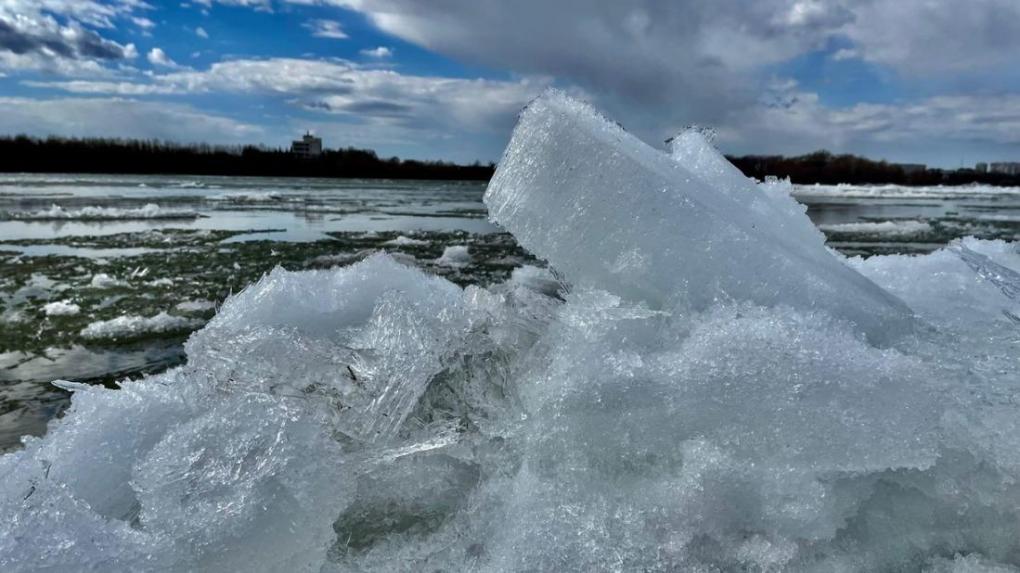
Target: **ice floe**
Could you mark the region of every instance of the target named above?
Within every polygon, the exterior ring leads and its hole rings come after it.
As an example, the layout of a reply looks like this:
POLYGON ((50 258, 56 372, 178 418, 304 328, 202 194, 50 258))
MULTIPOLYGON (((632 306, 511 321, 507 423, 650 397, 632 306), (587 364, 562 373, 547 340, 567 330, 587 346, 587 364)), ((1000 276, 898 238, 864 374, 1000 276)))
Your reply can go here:
POLYGON ((67 208, 54 204, 49 209, 24 212, 10 212, 6 215, 11 219, 22 220, 126 220, 149 219, 193 219, 201 216, 195 210, 166 208, 154 203, 150 203, 138 208, 124 208, 91 206, 79 208, 67 208))
POLYGON ((201 325, 203 321, 168 314, 164 311, 149 317, 133 315, 121 316, 113 319, 93 322, 87 325, 81 332, 81 336, 87 339, 113 339, 132 338, 146 335, 187 330, 201 325))

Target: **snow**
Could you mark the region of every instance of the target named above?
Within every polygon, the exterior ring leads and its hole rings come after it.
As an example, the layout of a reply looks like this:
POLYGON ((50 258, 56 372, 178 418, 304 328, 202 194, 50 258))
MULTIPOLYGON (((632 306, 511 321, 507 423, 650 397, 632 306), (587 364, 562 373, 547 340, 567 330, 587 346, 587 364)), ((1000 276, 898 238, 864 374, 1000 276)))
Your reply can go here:
POLYGON ((453 245, 445 248, 441 256, 435 261, 437 265, 449 267, 462 267, 471 263, 471 258, 468 247, 463 245, 453 245))
POLYGON ((898 237, 920 235, 932 232, 932 227, 928 223, 921 221, 904 220, 900 221, 864 222, 833 224, 825 224, 818 226, 821 230, 827 233, 854 234, 879 235, 898 237))
POLYGON ((43 312, 48 316, 68 316, 80 314, 80 306, 69 300, 65 300, 63 301, 57 301, 49 303, 43 306, 43 312))
POLYGON ((383 245, 390 246, 420 246, 429 244, 428 241, 421 240, 408 237, 402 235, 383 243, 383 245))
POLYGON ((684 138, 669 155, 647 148, 587 107, 553 92, 534 102, 523 115, 487 195, 494 217, 551 266, 519 268, 503 285, 463 288, 379 254, 343 268, 297 272, 277 269, 225 302, 214 319, 188 339, 186 365, 111 389, 59 382, 73 393, 71 409, 41 438, 27 438, 24 449, 0 458, 0 567, 5 571, 652 571, 1014 571, 1020 560, 1020 410, 1015 397, 1020 371, 1016 349, 1020 309, 1020 251, 1014 243, 965 239, 926 256, 832 257, 777 188, 734 179, 698 138, 684 138))
POLYGON ((217 200, 235 203, 269 203, 283 201, 287 198, 279 192, 265 192, 253 191, 251 192, 235 192, 225 193, 213 198, 217 200))
POLYGON ((98 273, 92 276, 90 283, 91 288, 102 288, 100 289, 129 286, 127 282, 113 277, 105 273, 98 273))
POLYGON ((121 316, 110 320, 92 322, 81 331, 80 335, 87 339, 109 339, 130 338, 150 334, 180 331, 197 327, 203 324, 200 320, 171 315, 165 312, 161 312, 151 317, 146 317, 134 315, 121 316))
POLYGON ((191 300, 178 303, 175 308, 180 311, 185 312, 201 312, 214 309, 216 308, 216 304, 211 301, 203 299, 198 300, 191 300))
POLYGON ((816 184, 812 185, 792 185, 791 193, 795 196, 817 196, 835 198, 873 198, 908 199, 968 197, 984 195, 992 195, 1011 196, 1020 195, 1020 187, 1005 187, 982 185, 977 184, 965 186, 913 186, 889 185, 859 185, 845 184, 831 185, 816 184))
POLYGON ((124 208, 89 206, 77 209, 66 209, 59 205, 54 204, 49 209, 29 212, 17 212, 9 213, 10 218, 24 220, 125 220, 144 219, 192 219, 201 216, 196 211, 184 209, 173 209, 162 207, 154 203, 150 203, 138 208, 124 208))

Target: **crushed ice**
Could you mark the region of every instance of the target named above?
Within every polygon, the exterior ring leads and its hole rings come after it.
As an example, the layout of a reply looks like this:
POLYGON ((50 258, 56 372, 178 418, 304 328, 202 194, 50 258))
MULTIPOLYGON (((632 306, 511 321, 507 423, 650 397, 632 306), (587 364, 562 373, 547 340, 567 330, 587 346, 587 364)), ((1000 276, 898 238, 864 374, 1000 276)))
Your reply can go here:
POLYGON ((298 272, 275 271, 225 303, 211 322, 188 341, 188 365, 112 390, 60 382, 74 392, 72 409, 40 439, 26 438, 25 449, 0 458, 0 570, 138 571, 671 571, 1010 571, 1020 563, 1019 255, 1014 244, 968 239, 929 255, 838 259, 781 185, 756 185, 727 164, 698 130, 674 138, 669 156, 646 146, 585 105, 552 91, 526 108, 485 198, 492 217, 553 269, 521 268, 502 286, 463 289, 379 254, 340 270, 298 272))

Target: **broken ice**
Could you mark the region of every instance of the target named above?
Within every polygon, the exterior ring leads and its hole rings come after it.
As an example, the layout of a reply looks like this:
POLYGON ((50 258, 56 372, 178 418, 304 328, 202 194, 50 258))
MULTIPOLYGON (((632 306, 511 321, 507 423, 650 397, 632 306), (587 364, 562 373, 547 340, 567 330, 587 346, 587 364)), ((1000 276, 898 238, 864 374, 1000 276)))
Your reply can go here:
POLYGON ((301 272, 275 271, 225 303, 211 322, 188 341, 188 365, 111 390, 58 382, 74 393, 72 409, 41 439, 27 438, 24 450, 0 457, 0 566, 3 570, 204 571, 634 571, 1010 571, 1020 563, 1020 412, 1017 405, 1020 257, 1015 244, 967 239, 929 255, 841 259, 823 247, 822 237, 780 185, 758 185, 744 178, 697 132, 680 134, 668 155, 644 145, 587 106, 552 91, 526 109, 486 196, 492 216, 551 268, 524 267, 492 289, 463 288, 380 255, 342 269, 301 272))

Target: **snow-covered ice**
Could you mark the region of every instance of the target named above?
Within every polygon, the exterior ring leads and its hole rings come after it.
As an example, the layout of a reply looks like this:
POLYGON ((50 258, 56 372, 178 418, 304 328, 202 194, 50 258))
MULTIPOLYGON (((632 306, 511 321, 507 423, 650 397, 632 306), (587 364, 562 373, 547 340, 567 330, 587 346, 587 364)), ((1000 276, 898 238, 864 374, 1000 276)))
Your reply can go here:
POLYGON ((428 245, 429 241, 421 240, 401 235, 383 243, 383 245, 392 246, 417 246, 428 245))
POLYGON ((76 209, 67 209, 59 205, 54 204, 49 209, 25 212, 13 212, 8 214, 10 218, 21 220, 124 220, 147 219, 193 219, 201 216, 196 211, 187 209, 175 209, 162 207, 154 203, 150 203, 138 208, 125 208, 90 206, 76 209))
POLYGON ((128 286, 126 281, 113 277, 106 273, 96 273, 92 278, 89 285, 93 288, 99 288, 101 289, 128 286))
POLYGON ((933 232, 930 224, 924 221, 904 220, 898 221, 863 222, 820 225, 820 229, 828 233, 846 233, 889 236, 897 237, 921 235, 933 232))
POLYGON ((451 267, 462 267, 468 265, 472 261, 468 246, 462 245, 453 245, 445 248, 441 256, 435 260, 437 265, 451 267))
POLYGON ((214 309, 216 308, 216 303, 203 299, 198 300, 190 300, 179 303, 175 307, 176 309, 183 312, 201 312, 214 309))
POLYGON ((43 312, 48 316, 68 316, 80 314, 80 306, 69 300, 65 300, 63 301, 56 301, 48 303, 43 306, 43 312))
POLYGON ((74 392, 71 409, 41 438, 26 438, 25 449, 0 457, 0 570, 9 571, 931 571, 1013 571, 1020 563, 1020 403, 1016 398, 1020 317, 1020 252, 1014 243, 965 239, 929 255, 841 259, 826 250, 798 207, 768 186, 736 178, 704 138, 682 136, 669 155, 647 147, 586 106, 553 91, 526 109, 486 197, 494 220, 511 231, 551 268, 524 267, 500 286, 463 288, 378 254, 347 267, 305 272, 274 271, 224 303, 214 319, 187 341, 187 365, 112 389, 59 383, 74 392))
POLYGON ((108 320, 91 322, 80 332, 81 336, 87 339, 107 339, 130 338, 144 335, 185 330, 202 325, 202 321, 168 314, 164 311, 149 317, 133 315, 122 316, 108 320))

